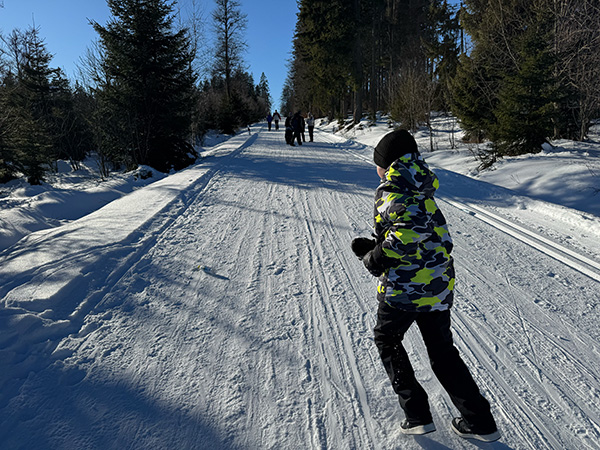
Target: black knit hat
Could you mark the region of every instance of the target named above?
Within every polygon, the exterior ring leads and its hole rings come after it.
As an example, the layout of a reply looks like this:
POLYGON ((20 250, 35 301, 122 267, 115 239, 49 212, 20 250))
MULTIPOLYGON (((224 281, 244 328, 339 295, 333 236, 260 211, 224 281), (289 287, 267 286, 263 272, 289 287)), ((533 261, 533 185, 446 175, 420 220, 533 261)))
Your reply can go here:
POLYGON ((386 134, 380 141, 375 148, 373 158, 376 165, 382 168, 387 169, 395 160, 408 153, 413 153, 416 157, 419 153, 416 141, 410 133, 404 129, 400 129, 386 134))

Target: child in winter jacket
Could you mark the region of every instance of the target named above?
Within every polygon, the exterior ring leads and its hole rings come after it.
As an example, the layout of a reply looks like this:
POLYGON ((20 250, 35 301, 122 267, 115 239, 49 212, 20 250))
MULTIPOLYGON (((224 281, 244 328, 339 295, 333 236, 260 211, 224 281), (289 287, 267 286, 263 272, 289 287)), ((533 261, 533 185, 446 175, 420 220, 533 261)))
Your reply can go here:
POLYGON ((381 182, 375 193, 374 226, 374 239, 357 238, 352 241, 352 248, 371 274, 379 278, 377 297, 379 301, 375 339, 383 364, 406 417, 399 427, 404 434, 424 434, 435 430, 426 392, 415 378, 414 371, 402 343, 405 334, 411 325, 416 322, 425 343, 432 369, 462 416, 452 420, 452 428, 459 436, 489 442, 495 441, 500 437, 488 403, 481 393, 453 343, 450 327, 450 308, 453 302, 454 276, 454 264, 451 254, 453 246, 445 219, 434 199, 434 194, 439 185, 438 179, 420 155, 415 139, 405 130, 398 130, 385 135, 375 148, 374 159, 381 182))

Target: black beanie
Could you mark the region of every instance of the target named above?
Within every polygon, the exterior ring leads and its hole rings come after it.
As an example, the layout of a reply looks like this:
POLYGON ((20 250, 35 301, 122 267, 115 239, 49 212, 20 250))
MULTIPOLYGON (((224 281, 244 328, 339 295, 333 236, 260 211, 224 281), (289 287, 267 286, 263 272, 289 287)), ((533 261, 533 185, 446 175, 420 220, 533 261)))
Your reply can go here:
POLYGON ((376 165, 382 168, 387 169, 395 160, 408 153, 412 153, 415 155, 419 155, 417 144, 412 135, 406 129, 400 129, 386 134, 380 141, 375 148, 373 158, 376 165))

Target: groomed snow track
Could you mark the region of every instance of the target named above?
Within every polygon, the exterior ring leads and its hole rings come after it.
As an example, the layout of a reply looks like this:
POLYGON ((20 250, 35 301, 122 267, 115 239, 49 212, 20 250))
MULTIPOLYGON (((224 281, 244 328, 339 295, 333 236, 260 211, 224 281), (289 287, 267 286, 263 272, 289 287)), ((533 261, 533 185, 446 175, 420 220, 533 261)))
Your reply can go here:
MULTIPOLYGON (((430 370, 422 342, 416 330, 410 330, 405 341, 417 375, 429 393, 437 431, 424 437, 405 437, 398 430, 402 415, 374 347, 375 282, 349 250, 352 237, 369 234, 373 192, 379 180, 363 146, 317 131, 316 142, 293 148, 285 145, 282 134, 256 126, 251 136, 238 134, 195 167, 170 179, 172 184, 135 193, 143 204, 165 197, 150 216, 136 219, 128 212, 127 200, 79 224, 34 236, 18 245, 19 252, 0 255, 0 266, 28 267, 17 280, 0 270, 3 324, 22 326, 0 344, 0 356, 6 368, 0 401, 0 448, 176 449, 473 449, 474 444, 456 437, 448 427, 455 410, 430 370), (107 217, 133 229, 120 238, 116 224, 113 234, 103 236, 100 228, 107 217), (67 243, 56 258, 41 256, 58 237, 67 243), (68 239, 85 233, 96 235, 94 245, 68 239), (46 278, 63 287, 51 293, 42 290, 46 278)), ((500 442, 479 447, 506 449, 600 449, 600 339, 598 300, 599 263, 523 223, 517 224, 500 213, 446 188, 443 175, 439 203, 448 220, 455 243, 458 280, 453 318, 455 341, 492 407, 503 436, 500 442)), ((468 192, 472 181, 464 176, 452 180, 468 192)))

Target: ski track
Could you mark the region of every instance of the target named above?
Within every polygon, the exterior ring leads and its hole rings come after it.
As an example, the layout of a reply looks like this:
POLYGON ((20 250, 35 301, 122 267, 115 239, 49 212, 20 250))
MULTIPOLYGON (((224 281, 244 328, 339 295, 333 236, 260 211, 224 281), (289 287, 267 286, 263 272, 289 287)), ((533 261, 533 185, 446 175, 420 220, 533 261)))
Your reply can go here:
MULTIPOLYGON (((31 357, 15 344, 18 336, 0 344, 1 360, 19 367, 16 378, 3 381, 15 394, 1 399, 0 448, 11 448, 344 449, 471 449, 474 444, 454 436, 448 426, 455 409, 431 372, 420 336, 412 328, 404 340, 417 374, 430 396, 437 433, 415 438, 402 436, 397 428, 402 417, 371 337, 376 313, 375 282, 348 247, 352 237, 370 234, 373 189, 378 185, 374 166, 360 151, 362 146, 316 130, 316 142, 294 148, 284 145, 283 134, 256 129, 255 134, 233 138, 227 150, 203 162, 207 170, 182 194, 126 242, 105 251, 99 274, 82 274, 56 299, 44 319, 53 323, 35 343, 31 357)), ((493 410, 504 438, 499 442, 479 447, 505 449, 600 449, 600 350, 596 302, 600 267, 591 257, 502 216, 502 212, 453 197, 442 190, 439 197, 454 237, 458 280, 453 318, 455 341, 493 410)), ((61 272, 60 260, 16 278, 0 290, 1 295, 61 272)), ((72 262, 81 257, 71 251, 66 257, 72 262)))

